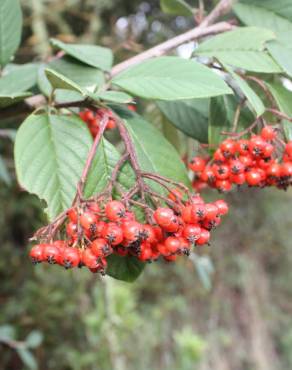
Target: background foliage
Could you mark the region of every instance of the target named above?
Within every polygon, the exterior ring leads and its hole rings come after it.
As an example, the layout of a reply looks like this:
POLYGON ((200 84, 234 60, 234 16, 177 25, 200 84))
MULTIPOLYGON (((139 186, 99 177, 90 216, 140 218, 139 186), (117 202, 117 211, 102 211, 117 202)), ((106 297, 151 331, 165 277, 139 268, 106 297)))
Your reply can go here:
MULTIPOLYGON (((250 370, 271 370, 291 367, 292 327, 290 298, 292 293, 290 281, 292 263, 289 252, 289 242, 291 226, 289 201, 292 193, 282 193, 268 189, 263 191, 251 190, 229 195, 232 217, 227 218, 214 236, 212 246, 190 260, 171 265, 161 264, 149 267, 134 285, 107 279, 102 280, 85 272, 73 273, 46 266, 32 267, 27 257, 27 239, 44 221, 39 200, 19 190, 13 175, 12 144, 16 129, 23 120, 21 116, 11 120, 1 119, 0 128, 5 130, 5 137, 0 138, 0 171, 1 175, 0 200, 0 238, 1 242, 0 275, 1 280, 0 297, 0 368, 9 369, 141 369, 250 370)), ((112 48, 117 56, 116 62, 194 26, 187 7, 178 0, 180 17, 162 13, 158 1, 70 0, 59 1, 21 0, 24 13, 24 31, 15 62, 37 62, 51 53, 49 38, 56 37, 64 42, 95 43, 112 48)), ((291 69, 287 34, 291 33, 291 7, 287 1, 283 10, 271 1, 243 0, 233 8, 236 16, 247 26, 267 27, 278 35, 278 41, 274 41, 270 34, 265 35, 269 52, 290 77, 291 69)), ((232 122, 227 113, 235 110, 237 103, 232 96, 211 98, 212 107, 209 123, 209 132, 204 131, 210 100, 179 101, 175 111, 187 134, 194 132, 187 118, 198 114, 196 137, 203 141, 217 142, 216 125, 219 116, 230 127, 232 122)), ((239 42, 233 46, 234 55, 228 54, 238 66, 256 72, 275 72, 278 67, 262 48, 262 41, 245 37, 252 43, 246 51, 239 42), (252 59, 242 58, 249 52, 252 59)), ((168 102, 158 103, 165 116, 158 112, 153 103, 138 103, 138 109, 152 119, 177 149, 182 152, 181 136, 167 120, 174 117, 169 108, 168 102)), ((4 91, 5 100, 15 95, 15 82, 25 91, 34 85, 33 81, 39 78, 32 63, 26 66, 26 79, 22 80, 14 73, 15 80, 9 83, 11 90, 4 91)), ((204 57, 210 53, 223 63, 227 61, 221 43, 228 44, 218 36, 211 41, 204 41, 196 52, 204 57)), ((270 76, 271 91, 283 111, 289 114, 289 93, 270 76)), ((67 77, 79 77, 74 82, 85 88, 90 80, 98 81, 97 72, 89 68, 86 75, 78 76, 78 71, 66 65, 67 77)), ((238 84, 255 114, 261 114, 261 96, 256 98, 239 79, 238 84)), ((243 128, 250 120, 250 110, 241 116, 243 128)), ((14 52, 20 40, 13 40, 9 48, 14 52)), ((56 70, 63 74, 64 68, 59 61, 56 70)), ((212 1, 205 1, 206 9, 212 8, 212 1)), ((7 12, 7 27, 13 27, 7 12)), ((43 82, 43 90, 49 95, 48 86, 43 82)), ((167 1, 162 1, 164 9, 167 13, 167 1)), ((7 55, 0 55, 2 61, 6 62, 7 55)), ((194 6, 198 5, 196 1, 188 2, 194 6)), ((206 193, 207 198, 215 195, 206 193)))

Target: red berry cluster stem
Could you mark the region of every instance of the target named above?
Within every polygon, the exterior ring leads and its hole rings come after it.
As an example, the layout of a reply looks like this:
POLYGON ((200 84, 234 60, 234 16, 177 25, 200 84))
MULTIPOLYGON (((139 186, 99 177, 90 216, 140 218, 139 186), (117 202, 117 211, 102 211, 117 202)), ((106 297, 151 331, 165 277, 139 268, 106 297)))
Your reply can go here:
POLYGON ((205 245, 209 243, 211 230, 220 224, 222 216, 228 212, 228 206, 222 199, 212 203, 205 203, 199 195, 192 194, 186 186, 155 173, 144 172, 140 168, 132 141, 123 121, 112 112, 110 114, 106 111, 100 121, 100 128, 95 138, 80 180, 77 187, 77 192, 72 207, 58 216, 55 221, 37 231, 34 238, 40 242, 31 249, 30 255, 34 263, 45 262, 56 264, 69 268, 86 266, 90 271, 95 272, 105 273, 109 255, 115 254, 126 257, 130 256, 144 262, 152 262, 161 258, 167 261, 174 261, 179 255, 188 255, 192 247, 205 245), (126 150, 116 165, 112 173, 111 178, 104 191, 89 199, 84 199, 83 190, 87 176, 99 143, 108 122, 113 116, 126 150), (132 188, 125 192, 116 181, 120 170, 126 161, 131 165, 136 176, 136 180, 132 188), (138 221, 132 207, 140 207, 144 214, 144 222, 138 221), (168 194, 155 192, 150 185, 154 181, 168 194), (118 196, 120 200, 113 200, 113 194, 118 196), (63 238, 55 237, 63 234, 63 238))
POLYGON ((194 173, 193 187, 198 190, 206 186, 209 186, 223 192, 227 192, 231 190, 234 184, 238 186, 245 184, 252 187, 259 187, 274 186, 280 189, 286 190, 292 183, 292 140, 287 143, 283 143, 275 129, 271 126, 266 126, 261 130, 260 135, 251 135, 250 139, 227 139, 222 142, 211 158, 195 157, 189 162, 189 167, 194 173))
POLYGON ((94 109, 90 108, 92 109, 86 109, 80 112, 79 115, 82 120, 86 123, 93 137, 95 137, 98 133, 100 129, 100 124, 103 117, 105 113, 107 114, 109 119, 107 124, 106 129, 110 130, 115 128, 116 124, 115 120, 110 111, 105 108, 100 108, 94 109))

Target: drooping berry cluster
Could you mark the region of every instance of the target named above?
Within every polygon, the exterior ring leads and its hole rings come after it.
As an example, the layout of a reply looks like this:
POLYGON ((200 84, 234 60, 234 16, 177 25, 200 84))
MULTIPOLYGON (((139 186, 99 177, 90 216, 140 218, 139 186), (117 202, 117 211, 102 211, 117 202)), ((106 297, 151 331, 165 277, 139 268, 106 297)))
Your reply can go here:
POLYGON ((277 188, 286 190, 288 186, 292 184, 292 141, 286 142, 284 149, 280 150, 279 145, 280 141, 278 140, 277 133, 271 126, 265 126, 259 135, 252 135, 249 140, 243 139, 227 139, 222 142, 219 147, 214 153, 212 158, 205 159, 201 157, 194 157, 189 164, 189 168, 194 172, 194 176, 193 185, 196 190, 200 190, 208 185, 222 192, 227 192, 231 190, 233 185, 241 185, 246 184, 253 187, 277 186, 277 188), (279 158, 279 149, 281 153, 279 158))
POLYGON ((105 113, 109 116, 108 122, 106 128, 110 130, 110 129, 114 129, 116 127, 116 123, 114 117, 112 116, 110 111, 103 108, 100 108, 95 111, 88 109, 82 110, 79 114, 80 118, 86 123, 93 137, 95 137, 99 131, 101 119, 102 119, 105 113))
POLYGON ((70 268, 86 266, 90 271, 95 272, 106 273, 107 257, 114 253, 124 257, 131 256, 145 262, 157 261, 160 257, 167 261, 175 261, 179 255, 189 255, 192 246, 201 246, 209 243, 211 230, 220 224, 222 216, 228 212, 228 207, 225 201, 219 200, 213 203, 205 203, 199 195, 194 195, 186 201, 182 201, 182 194, 179 190, 175 190, 169 194, 170 201, 174 204, 174 208, 166 207, 160 207, 151 212, 151 223, 139 223, 133 211, 125 206, 124 202, 113 200, 101 204, 97 202, 88 202, 81 206, 69 209, 66 215, 66 236, 64 240, 58 240, 33 246, 30 252, 30 256, 35 264, 45 261, 52 264, 58 264, 66 268, 70 268))

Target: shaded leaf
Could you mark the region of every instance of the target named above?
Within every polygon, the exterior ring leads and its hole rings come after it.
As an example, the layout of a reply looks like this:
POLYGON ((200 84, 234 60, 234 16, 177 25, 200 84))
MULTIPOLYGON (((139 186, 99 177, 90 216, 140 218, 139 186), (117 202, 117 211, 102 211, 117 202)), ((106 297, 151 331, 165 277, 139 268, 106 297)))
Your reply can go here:
POLYGON ((28 92, 24 92, 22 93, 4 94, 0 94, 0 108, 3 108, 14 104, 19 102, 32 95, 32 94, 28 92))
POLYGON ((108 262, 108 266, 106 271, 108 275, 117 279, 129 282, 135 281, 139 276, 145 267, 145 263, 143 263, 136 258, 132 256, 124 257, 117 255, 111 255, 107 258, 108 262))
POLYGON ((290 48, 287 46, 277 41, 272 41, 267 44, 267 47, 270 53, 276 61, 287 74, 291 77, 292 77, 292 47, 290 48))
POLYGON ((115 103, 120 103, 124 104, 129 103, 132 101, 133 101, 133 97, 130 95, 124 92, 116 91, 106 91, 104 92, 89 94, 91 98, 98 100, 102 100, 115 103))
POLYGON ((18 354, 25 366, 31 370, 36 370, 38 367, 36 360, 32 353, 28 350, 26 348, 18 347, 16 350, 18 354))
POLYGON ((63 75, 51 69, 47 68, 46 67, 45 72, 46 76, 53 87, 53 88, 58 89, 66 89, 76 91, 84 96, 85 94, 81 87, 79 86, 74 82, 63 75))
POLYGON ((112 65, 113 59, 112 51, 109 49, 104 47, 92 45, 76 44, 66 44, 56 39, 51 39, 51 44, 58 49, 63 51, 72 57, 89 66, 102 69, 102 70, 109 71, 112 65))
POLYGON ((9 68, 6 67, 3 72, 3 76, 0 79, 0 94, 17 94, 26 91, 35 85, 37 81, 38 65, 37 63, 30 63, 22 65, 14 65, 9 68))
POLYGON ((157 102, 158 107, 160 108, 163 113, 172 124, 187 135, 194 138, 199 141, 203 143, 208 143, 208 126, 209 104, 209 99, 193 99, 191 100, 186 100, 170 102, 157 102))
POLYGON ((26 346, 30 348, 34 348, 39 347, 43 340, 43 334, 38 330, 34 330, 29 333, 25 340, 26 346))

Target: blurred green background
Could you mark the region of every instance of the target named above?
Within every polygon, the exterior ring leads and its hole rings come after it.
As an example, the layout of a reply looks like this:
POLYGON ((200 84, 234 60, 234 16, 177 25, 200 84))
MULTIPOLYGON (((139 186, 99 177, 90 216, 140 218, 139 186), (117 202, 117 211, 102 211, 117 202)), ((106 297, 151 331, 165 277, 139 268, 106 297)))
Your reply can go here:
MULTIPOLYGON (((74 370, 147 370, 151 369, 188 370, 271 370, 292 368, 292 304, 291 207, 292 193, 273 190, 242 190, 226 196, 231 208, 230 215, 214 233, 212 245, 195 254, 189 259, 184 258, 174 264, 158 263, 150 265, 135 283, 129 284, 90 274, 86 271, 64 271, 56 266, 32 266, 27 256, 27 240, 38 227, 46 222, 38 199, 19 190, 13 175, 12 143, 9 138, 0 138, 0 150, 12 172, 10 184, 0 183, 0 309, 0 369, 7 370, 35 369, 74 370)), ((99 44, 113 48, 119 61, 193 26, 193 20, 182 17, 171 17, 160 12, 159 1, 115 0, 21 0, 25 16, 23 40, 16 58, 18 63, 50 57, 49 37, 54 36, 63 40, 99 44)), ((10 121, 0 121, 0 129, 17 128, 24 117, 17 117, 10 121)), ((206 198, 218 198, 218 193, 205 193, 206 198)), ((212 1, 204 1, 206 8, 212 7, 212 1)), ((142 106, 138 110, 150 109, 142 106)))

